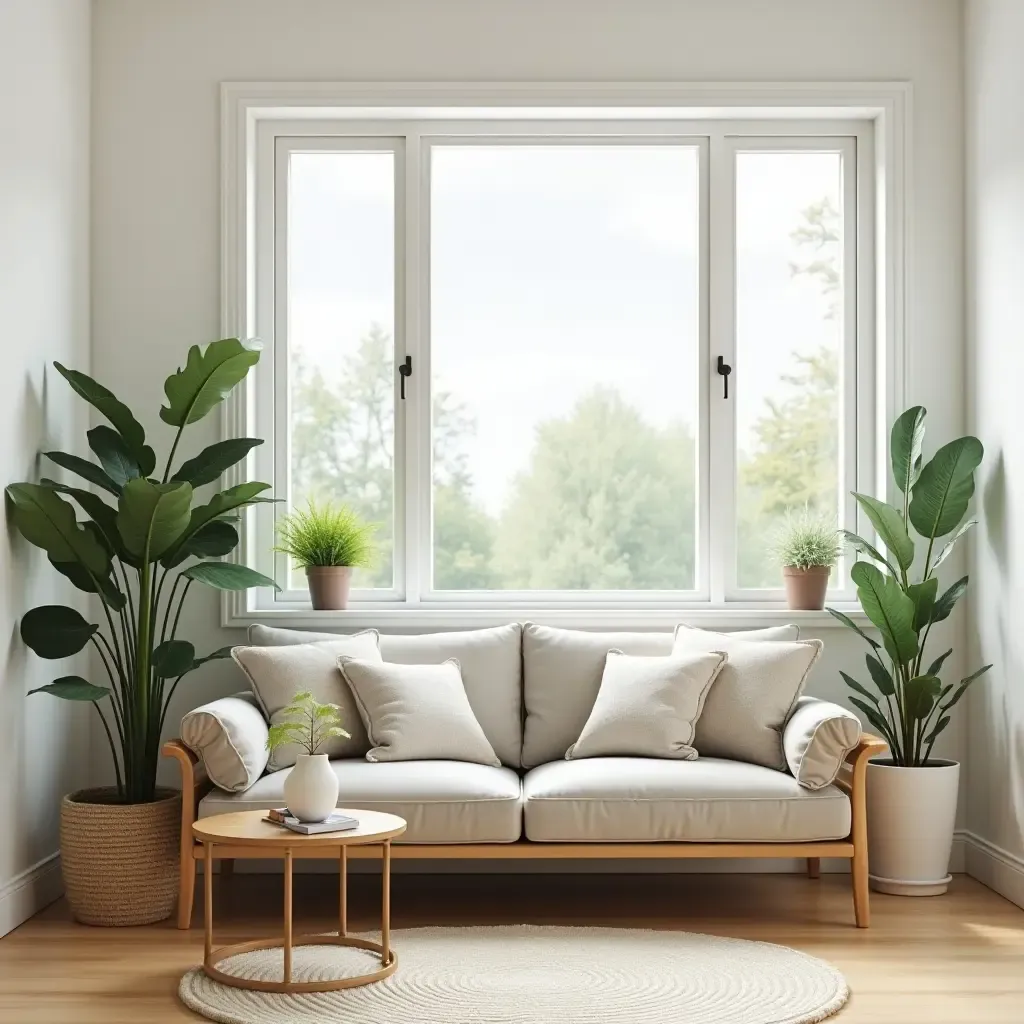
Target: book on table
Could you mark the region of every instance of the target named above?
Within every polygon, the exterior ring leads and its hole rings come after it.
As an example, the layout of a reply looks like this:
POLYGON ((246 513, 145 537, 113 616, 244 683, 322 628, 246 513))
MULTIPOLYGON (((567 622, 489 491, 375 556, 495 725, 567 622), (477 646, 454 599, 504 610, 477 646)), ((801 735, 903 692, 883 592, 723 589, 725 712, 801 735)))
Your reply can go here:
POLYGON ((328 818, 321 822, 304 822, 289 813, 288 808, 276 808, 268 811, 264 820, 303 835, 314 835, 339 831, 351 830, 358 827, 359 823, 358 819, 339 812, 332 813, 328 818))

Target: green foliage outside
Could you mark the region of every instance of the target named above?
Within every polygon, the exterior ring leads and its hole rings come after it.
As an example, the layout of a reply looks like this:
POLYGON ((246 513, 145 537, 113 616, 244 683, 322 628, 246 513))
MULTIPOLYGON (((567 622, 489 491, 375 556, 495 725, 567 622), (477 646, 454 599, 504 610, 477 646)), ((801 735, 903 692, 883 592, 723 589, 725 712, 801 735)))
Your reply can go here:
MULTIPOLYGON (((476 428, 468 409, 448 392, 434 395, 434 586, 440 589, 685 589, 694 586, 695 444, 687 423, 653 426, 613 388, 602 387, 581 396, 568 414, 537 424, 531 461, 512 483, 505 507, 494 517, 476 500, 465 444, 476 428)), ((356 587, 390 587, 393 579, 394 348, 389 334, 375 326, 362 340, 339 386, 328 381, 319 369, 293 359, 292 407, 295 411, 291 453, 294 490, 300 499, 312 496, 343 501, 367 521, 377 523, 380 555, 373 569, 353 576, 356 587)), ((837 488, 839 376, 835 347, 795 357, 796 369, 782 379, 790 391, 784 400, 769 403, 755 424, 753 450, 738 453, 739 584, 752 587, 781 587, 781 572, 765 540, 791 509, 807 507, 835 519, 839 507, 837 488)), ((827 200, 810 207, 792 237, 809 258, 791 267, 793 275, 809 275, 829 301, 829 316, 836 316, 838 216, 827 200)))

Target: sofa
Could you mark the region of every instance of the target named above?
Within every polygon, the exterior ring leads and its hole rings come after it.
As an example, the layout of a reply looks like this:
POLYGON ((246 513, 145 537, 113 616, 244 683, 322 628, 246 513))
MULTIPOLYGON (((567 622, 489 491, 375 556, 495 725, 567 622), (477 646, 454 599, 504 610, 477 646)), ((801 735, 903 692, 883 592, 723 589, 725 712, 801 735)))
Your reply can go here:
MULTIPOLYGON (((859 720, 843 707, 799 693, 771 728, 777 734, 784 762, 772 767, 703 753, 698 731, 695 760, 621 756, 566 758, 594 707, 609 651, 654 658, 672 653, 672 632, 591 632, 515 623, 489 629, 415 635, 379 635, 382 661, 413 666, 457 659, 469 704, 501 764, 445 760, 371 762, 364 756, 346 756, 330 761, 339 779, 340 805, 392 812, 408 821, 407 832, 394 844, 392 856, 419 859, 805 858, 810 876, 817 877, 821 856, 852 860, 854 920, 860 928, 869 924, 865 781, 867 759, 885 749, 881 740, 862 733, 859 720)), ((203 852, 192 836, 192 822, 207 815, 282 806, 287 767, 275 770, 266 757, 267 709, 252 691, 208 703, 184 716, 180 738, 166 742, 162 752, 179 763, 183 789, 178 927, 190 926, 197 861, 203 852)), ((340 636, 255 625, 250 630, 250 650, 320 644, 340 636)), ((797 628, 789 626, 729 635, 729 643, 795 641, 797 628)), ((215 856, 227 865, 252 853, 243 847, 217 846, 215 856)), ((376 848, 355 848, 353 856, 378 856, 376 848)))

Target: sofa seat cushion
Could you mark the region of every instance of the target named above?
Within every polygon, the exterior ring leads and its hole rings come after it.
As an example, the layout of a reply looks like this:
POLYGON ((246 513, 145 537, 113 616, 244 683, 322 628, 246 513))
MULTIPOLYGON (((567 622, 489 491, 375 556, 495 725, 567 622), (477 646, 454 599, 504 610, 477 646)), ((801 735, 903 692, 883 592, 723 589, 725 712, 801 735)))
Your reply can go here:
POLYGON ((534 841, 555 842, 787 842, 843 839, 849 835, 851 822, 850 800, 835 785, 812 791, 801 787, 793 776, 757 765, 712 758, 690 761, 611 757, 553 762, 529 771, 523 782, 526 838, 534 841))
MULTIPOLYGON (((513 842, 521 838, 522 814, 522 790, 520 777, 512 769, 452 761, 430 761, 371 763, 361 760, 331 760, 330 764, 339 778, 339 806, 395 813, 407 820, 407 830, 396 843, 448 843, 513 842)), ((284 807, 283 785, 291 768, 263 776, 245 792, 227 793, 214 789, 199 803, 198 817, 237 811, 284 807)))

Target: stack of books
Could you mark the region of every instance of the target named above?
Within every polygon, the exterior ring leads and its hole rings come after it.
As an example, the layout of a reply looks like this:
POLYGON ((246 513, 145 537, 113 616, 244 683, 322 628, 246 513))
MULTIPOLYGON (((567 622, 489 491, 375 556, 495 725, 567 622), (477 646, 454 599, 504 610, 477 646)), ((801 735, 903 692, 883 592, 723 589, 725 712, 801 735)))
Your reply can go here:
POLYGON ((332 813, 328 818, 321 822, 304 822, 289 813, 288 808, 276 808, 268 811, 264 820, 303 835, 314 835, 354 829, 360 824, 356 818, 338 812, 332 813))

